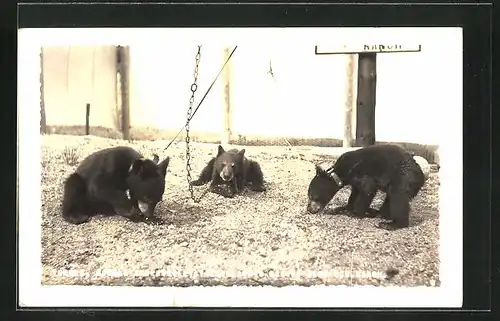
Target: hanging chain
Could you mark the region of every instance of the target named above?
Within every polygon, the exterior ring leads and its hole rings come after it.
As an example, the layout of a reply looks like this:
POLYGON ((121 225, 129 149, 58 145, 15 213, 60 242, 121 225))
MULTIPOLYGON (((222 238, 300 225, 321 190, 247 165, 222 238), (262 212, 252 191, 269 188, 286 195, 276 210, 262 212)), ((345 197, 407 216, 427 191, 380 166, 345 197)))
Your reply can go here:
POLYGON ((189 142, 190 144, 190 130, 189 125, 192 115, 192 109, 195 97, 195 92, 197 91, 198 69, 201 56, 201 46, 198 46, 198 50, 196 56, 196 60, 194 72, 194 81, 191 86, 191 90, 192 94, 189 102, 189 106, 187 112, 187 119, 185 127, 186 133, 186 165, 188 186, 191 198, 194 202, 198 203, 201 199, 208 191, 208 189, 198 198, 195 197, 193 187, 191 184, 192 179, 191 174, 191 167, 190 162, 191 158, 190 149, 189 142))

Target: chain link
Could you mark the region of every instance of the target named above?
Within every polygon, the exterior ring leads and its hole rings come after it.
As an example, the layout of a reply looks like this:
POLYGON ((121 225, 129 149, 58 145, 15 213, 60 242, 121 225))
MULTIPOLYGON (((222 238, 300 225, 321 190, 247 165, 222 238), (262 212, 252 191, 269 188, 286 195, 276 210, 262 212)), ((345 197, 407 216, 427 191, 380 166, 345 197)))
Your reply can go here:
POLYGON ((190 145, 190 131, 189 124, 191 120, 192 114, 192 109, 195 97, 195 93, 197 90, 197 85, 199 64, 201 56, 201 46, 198 46, 198 50, 196 55, 196 59, 194 73, 194 80, 192 85, 190 89, 192 93, 191 97, 189 101, 189 106, 187 112, 187 118, 185 127, 186 133, 186 140, 185 138, 186 146, 186 166, 188 186, 191 198, 196 203, 200 202, 202 197, 208 192, 208 189, 198 198, 195 197, 193 187, 191 183, 192 181, 190 159, 191 161, 190 145))

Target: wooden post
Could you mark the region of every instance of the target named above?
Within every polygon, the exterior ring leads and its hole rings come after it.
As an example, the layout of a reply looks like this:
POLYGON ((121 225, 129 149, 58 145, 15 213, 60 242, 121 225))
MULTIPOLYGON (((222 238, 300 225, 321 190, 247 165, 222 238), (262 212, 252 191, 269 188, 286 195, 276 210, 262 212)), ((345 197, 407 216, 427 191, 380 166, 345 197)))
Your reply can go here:
POLYGON ((376 94, 376 53, 359 53, 359 59, 357 105, 356 139, 356 147, 364 147, 374 145, 376 141, 375 132, 375 116, 376 94))
MULTIPOLYGON (((231 123, 232 114, 231 105, 231 74, 232 70, 231 65, 231 59, 226 65, 223 71, 222 77, 223 81, 222 82, 224 102, 223 105, 223 122, 224 126, 223 131, 221 138, 221 144, 229 144, 231 140, 231 132, 232 128, 231 123)), ((225 62, 229 56, 231 52, 230 48, 225 47, 223 51, 223 62, 225 62)))
POLYGON ((354 78, 355 72, 355 60, 356 54, 346 54, 347 61, 346 86, 346 99, 344 117, 344 128, 343 143, 343 147, 351 147, 353 142, 353 127, 354 120, 353 115, 354 99, 356 90, 354 78))
POLYGON ((89 126, 90 110, 90 105, 88 102, 86 105, 86 116, 85 127, 85 131, 86 135, 89 135, 90 131, 89 130, 89 126))
POLYGON ((130 115, 129 92, 129 64, 130 62, 129 47, 117 46, 117 71, 119 74, 120 83, 121 103, 121 112, 122 116, 121 123, 123 139, 128 141, 130 138, 130 115))
POLYGON ((40 54, 40 110, 41 114, 40 127, 40 133, 42 134, 46 134, 46 117, 44 101, 44 79, 43 58, 43 47, 41 47, 40 54))

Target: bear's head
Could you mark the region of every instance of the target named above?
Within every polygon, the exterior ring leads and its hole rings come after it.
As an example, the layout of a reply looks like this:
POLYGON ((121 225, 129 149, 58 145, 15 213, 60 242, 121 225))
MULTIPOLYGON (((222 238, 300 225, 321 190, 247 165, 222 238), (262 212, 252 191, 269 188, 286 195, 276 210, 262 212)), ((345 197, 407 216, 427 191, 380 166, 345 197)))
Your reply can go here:
POLYGON ((339 190, 343 187, 340 178, 333 171, 329 170, 323 170, 320 166, 316 165, 316 173, 310 183, 308 190, 308 199, 307 211, 313 214, 317 213, 324 209, 325 207, 331 200, 339 190))
POLYGON ((238 151, 235 150, 225 151, 223 147, 219 145, 216 160, 216 167, 222 180, 226 182, 231 181, 238 172, 242 170, 242 164, 244 159, 245 149, 238 151))
POLYGON ((127 179, 127 184, 128 188, 127 193, 127 197, 133 201, 137 206, 142 215, 149 217, 153 217, 156 206, 162 199, 165 187, 165 178, 170 159, 169 157, 168 157, 158 164, 159 160, 158 156, 155 154, 153 160, 143 158, 135 160, 130 167, 127 179))

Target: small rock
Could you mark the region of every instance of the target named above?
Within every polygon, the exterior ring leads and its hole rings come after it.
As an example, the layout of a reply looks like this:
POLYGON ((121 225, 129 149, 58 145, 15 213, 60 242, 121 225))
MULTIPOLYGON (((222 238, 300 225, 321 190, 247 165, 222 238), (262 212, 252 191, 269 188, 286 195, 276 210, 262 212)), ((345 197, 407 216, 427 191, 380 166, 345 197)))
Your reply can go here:
POLYGON ((306 258, 306 262, 310 263, 314 263, 315 262, 317 258, 314 256, 309 257, 307 260, 306 258))
POLYGON ((390 268, 386 270, 386 279, 391 279, 398 274, 399 274, 399 270, 395 268, 390 268))
POLYGON ((185 242, 185 241, 179 244, 179 245, 183 247, 187 247, 188 246, 188 242, 185 242))

